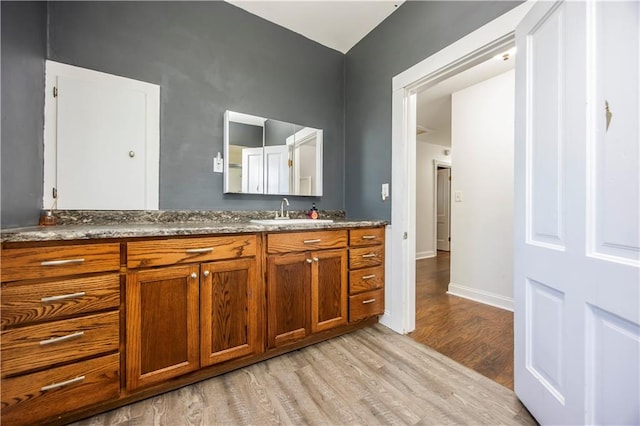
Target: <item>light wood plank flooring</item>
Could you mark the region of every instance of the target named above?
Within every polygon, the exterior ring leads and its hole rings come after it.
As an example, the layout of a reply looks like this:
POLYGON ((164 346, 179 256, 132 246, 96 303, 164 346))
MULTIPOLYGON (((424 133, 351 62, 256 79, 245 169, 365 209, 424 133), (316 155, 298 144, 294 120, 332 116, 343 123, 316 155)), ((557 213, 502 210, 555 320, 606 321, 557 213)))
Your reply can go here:
POLYGON ((379 324, 346 335, 149 399, 82 421, 77 425, 179 425, 314 424, 318 425, 445 424, 529 425, 535 422, 510 390, 463 366, 406 336, 399 335, 379 324))
POLYGON ((437 351, 513 390, 513 313, 508 311, 447 294, 449 279, 449 269, 450 257, 449 252, 439 251, 437 257, 418 260, 416 264, 416 330, 410 334, 413 339, 429 346, 437 351))

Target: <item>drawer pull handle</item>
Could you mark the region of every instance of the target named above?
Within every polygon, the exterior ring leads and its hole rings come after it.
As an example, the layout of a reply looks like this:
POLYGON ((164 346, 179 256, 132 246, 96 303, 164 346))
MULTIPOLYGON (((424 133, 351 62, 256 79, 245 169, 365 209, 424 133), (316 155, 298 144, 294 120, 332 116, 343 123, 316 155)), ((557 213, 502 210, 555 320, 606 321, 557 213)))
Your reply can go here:
POLYGON ((52 302, 65 299, 76 298, 85 296, 85 292, 79 292, 75 293, 68 294, 53 296, 45 297, 41 298, 41 302, 47 303, 48 302, 52 302))
POLYGON ((45 386, 41 387, 40 391, 42 392, 46 391, 63 387, 72 384, 80 382, 85 380, 85 376, 80 376, 66 381, 45 386))
POLYGON ((315 262, 319 262, 319 258, 317 257, 313 257, 313 261, 315 262))
POLYGON ((321 239, 312 239, 310 240, 304 240, 303 243, 306 244, 318 243, 321 242, 321 239))
POLYGON ((308 259, 304 260, 307 261, 305 262, 310 264, 314 261, 312 259, 308 259))
POLYGON ((204 248, 187 249, 186 252, 186 253, 190 254, 199 253, 209 253, 213 251, 214 251, 214 247, 208 247, 204 248))
POLYGON ((372 275, 366 275, 361 277, 362 280, 367 280, 375 278, 377 276, 374 274, 370 274, 372 275))
POLYGON ((64 336, 52 338, 45 340, 39 342, 40 345, 46 345, 60 342, 75 338, 80 337, 84 335, 84 331, 74 333, 64 336))
POLYGON ((47 261, 43 261, 41 262, 41 266, 57 266, 61 265, 78 264, 82 263, 86 260, 83 258, 80 258, 76 259, 57 260, 47 261))
POLYGON ((377 300, 374 298, 372 299, 365 300, 361 303, 365 304, 369 304, 374 302, 377 300))
POLYGON ((362 255, 362 258, 374 258, 378 256, 374 253, 369 253, 371 254, 366 254, 362 255))
POLYGON ((360 238, 367 240, 371 240, 376 239, 376 236, 374 235, 364 235, 360 238))

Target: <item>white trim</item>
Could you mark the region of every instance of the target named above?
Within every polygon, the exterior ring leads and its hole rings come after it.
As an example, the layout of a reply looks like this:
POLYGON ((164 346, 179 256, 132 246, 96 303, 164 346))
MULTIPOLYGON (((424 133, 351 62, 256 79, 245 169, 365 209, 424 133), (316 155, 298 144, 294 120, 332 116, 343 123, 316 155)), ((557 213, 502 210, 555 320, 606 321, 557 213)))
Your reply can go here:
POLYGON ((145 93, 147 110, 146 121, 146 136, 145 153, 146 157, 145 210, 157 210, 159 206, 159 176, 160 116, 160 86, 150 83, 74 66, 57 62, 46 60, 44 120, 44 169, 43 192, 43 208, 50 208, 54 202, 51 189, 57 186, 57 160, 56 156, 57 148, 56 136, 57 132, 57 102, 53 95, 53 90, 60 76, 73 78, 77 80, 106 83, 145 93))
POLYGON ((428 250, 430 251, 417 252, 416 255, 416 260, 418 260, 436 257, 437 256, 437 252, 433 250, 428 250))
POLYGON ((392 312, 402 312, 402 315, 396 315, 385 324, 397 332, 406 333, 415 329, 415 207, 416 203, 415 184, 416 154, 415 123, 416 118, 415 97, 417 90, 426 88, 448 74, 454 74, 476 63, 481 59, 493 55, 495 51, 513 43, 515 28, 532 6, 535 1, 529 0, 396 76, 392 80, 392 192, 391 221, 393 225, 387 240, 387 259, 392 260, 387 270, 388 281, 394 284, 387 299, 392 307, 392 312), (405 231, 409 236, 404 239, 405 231))
POLYGON ((452 283, 449 283, 447 294, 448 294, 464 298, 498 308, 513 312, 514 308, 514 302, 513 298, 507 297, 494 293, 480 290, 452 283))
MULTIPOLYGON (((451 162, 446 162, 438 159, 434 159, 433 162, 434 164, 433 169, 433 244, 434 250, 438 250, 437 237, 437 197, 438 193, 437 189, 438 181, 437 183, 438 175, 438 167, 447 168, 451 169, 452 167, 451 162)), ((449 238, 451 235, 451 197, 449 197, 449 238)), ((451 187, 451 181, 450 184, 451 187)), ((450 252, 450 246, 449 249, 450 252)))

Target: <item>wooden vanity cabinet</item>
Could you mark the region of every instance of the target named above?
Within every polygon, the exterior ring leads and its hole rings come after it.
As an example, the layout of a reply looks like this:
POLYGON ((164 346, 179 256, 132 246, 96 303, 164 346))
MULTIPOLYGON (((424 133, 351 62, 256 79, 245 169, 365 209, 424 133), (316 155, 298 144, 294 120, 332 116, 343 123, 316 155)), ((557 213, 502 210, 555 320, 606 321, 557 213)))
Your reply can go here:
POLYGON ((2 378, 1 397, 2 403, 1 424, 30 424, 50 421, 65 413, 111 400, 117 400, 120 394, 120 274, 120 243, 105 243, 101 244, 75 244, 36 246, 27 248, 2 248, 1 295, 1 362, 2 378))
POLYGON ((258 237, 254 234, 245 235, 133 242, 128 244, 128 264, 134 267, 127 274, 126 330, 127 388, 130 391, 188 373, 213 364, 260 352, 258 321, 258 278, 257 257, 258 237))
POLYGON ((347 323, 347 230, 298 232, 267 235, 267 268, 268 344, 270 348, 280 347, 304 339, 313 333, 333 328, 347 323))
POLYGON ((349 231, 349 322, 354 323, 370 317, 383 314, 384 310, 384 227, 368 228, 353 229, 349 231))

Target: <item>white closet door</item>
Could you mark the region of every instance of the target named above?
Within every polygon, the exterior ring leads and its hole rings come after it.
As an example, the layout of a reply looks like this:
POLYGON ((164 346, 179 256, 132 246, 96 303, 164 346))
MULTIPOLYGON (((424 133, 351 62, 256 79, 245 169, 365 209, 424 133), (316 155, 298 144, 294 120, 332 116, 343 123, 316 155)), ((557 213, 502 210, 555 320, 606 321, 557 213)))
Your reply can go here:
POLYGON ((541 424, 640 424, 640 204, 639 97, 640 3, 635 1, 619 2, 581 1, 577 2, 541 2, 535 5, 516 31, 517 45, 515 216, 515 392, 541 424))

